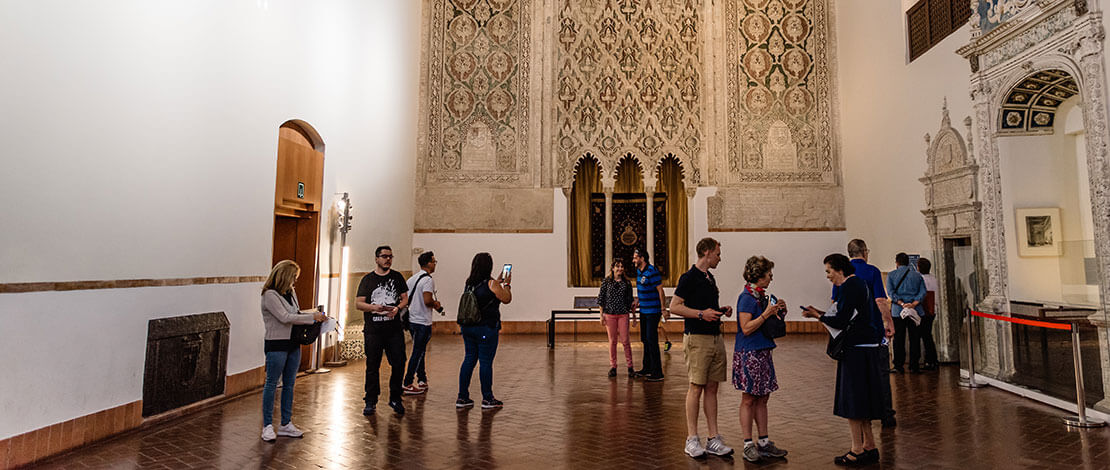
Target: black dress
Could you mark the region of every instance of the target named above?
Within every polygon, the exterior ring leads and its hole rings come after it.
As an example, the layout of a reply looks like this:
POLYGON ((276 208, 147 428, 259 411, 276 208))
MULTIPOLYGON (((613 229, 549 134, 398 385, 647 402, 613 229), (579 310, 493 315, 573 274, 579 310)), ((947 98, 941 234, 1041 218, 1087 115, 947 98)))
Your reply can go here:
POLYGON ((843 359, 838 361, 834 405, 834 415, 849 419, 869 420, 882 418, 884 411, 882 392, 882 371, 884 366, 880 352, 882 335, 874 327, 870 317, 880 314, 873 298, 870 294, 864 281, 852 275, 840 286, 836 315, 820 317, 822 322, 839 329, 847 329, 840 334, 850 335, 845 339, 848 343, 843 359), (863 317, 851 322, 850 328, 849 321, 857 309, 863 317))

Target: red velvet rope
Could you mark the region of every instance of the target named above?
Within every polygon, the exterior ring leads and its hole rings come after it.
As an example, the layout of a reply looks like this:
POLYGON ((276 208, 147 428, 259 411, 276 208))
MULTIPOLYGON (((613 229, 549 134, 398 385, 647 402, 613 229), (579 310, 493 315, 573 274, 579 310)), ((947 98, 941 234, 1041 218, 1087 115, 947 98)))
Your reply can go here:
POLYGON ((1073 328, 1071 324, 1064 324, 1060 323, 1031 320, 1020 318, 1009 317, 976 311, 972 310, 971 314, 975 316, 1014 323, 1022 324, 1032 326, 1069 331, 1073 328))

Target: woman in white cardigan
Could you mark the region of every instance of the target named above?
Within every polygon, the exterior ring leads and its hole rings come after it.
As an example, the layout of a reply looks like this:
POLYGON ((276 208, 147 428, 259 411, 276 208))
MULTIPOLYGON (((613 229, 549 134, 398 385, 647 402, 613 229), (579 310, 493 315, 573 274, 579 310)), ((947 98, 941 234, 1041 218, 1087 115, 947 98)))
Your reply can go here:
POLYGON ((318 311, 300 311, 293 286, 300 273, 299 265, 290 260, 283 260, 275 265, 262 289, 261 310, 265 331, 266 380, 263 391, 263 426, 261 437, 265 442, 273 442, 277 436, 300 437, 304 434, 291 423, 294 384, 301 357, 300 345, 291 340, 291 329, 294 324, 309 324, 326 319, 325 315, 318 311), (275 392, 279 378, 282 382, 281 407, 281 426, 275 431, 272 422, 275 392))

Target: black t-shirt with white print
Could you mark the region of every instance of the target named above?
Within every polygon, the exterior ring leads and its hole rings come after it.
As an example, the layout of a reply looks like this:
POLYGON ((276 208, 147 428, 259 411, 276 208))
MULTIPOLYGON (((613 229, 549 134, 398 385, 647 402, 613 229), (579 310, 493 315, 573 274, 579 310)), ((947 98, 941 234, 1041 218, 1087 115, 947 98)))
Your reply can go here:
MULTIPOLYGON (((402 274, 391 269, 384 277, 375 272, 371 272, 364 276, 360 282, 356 296, 365 298, 365 303, 387 306, 399 306, 403 294, 407 293, 407 284, 402 274)), ((402 326, 400 315, 396 315, 391 319, 386 316, 384 312, 363 312, 365 325, 364 332, 375 333, 402 332, 402 326)))

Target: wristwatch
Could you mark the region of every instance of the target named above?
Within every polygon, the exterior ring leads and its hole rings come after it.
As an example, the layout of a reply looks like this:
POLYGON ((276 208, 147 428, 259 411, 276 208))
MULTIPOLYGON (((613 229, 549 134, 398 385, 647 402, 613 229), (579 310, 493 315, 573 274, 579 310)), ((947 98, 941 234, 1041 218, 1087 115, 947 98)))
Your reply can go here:
POLYGON ((698 318, 699 320, 703 320, 703 312, 698 311, 698 318))

